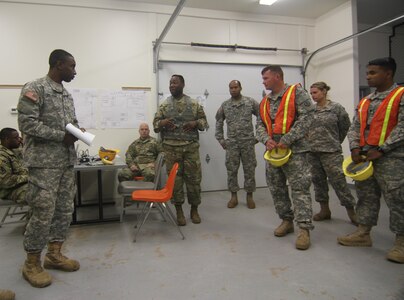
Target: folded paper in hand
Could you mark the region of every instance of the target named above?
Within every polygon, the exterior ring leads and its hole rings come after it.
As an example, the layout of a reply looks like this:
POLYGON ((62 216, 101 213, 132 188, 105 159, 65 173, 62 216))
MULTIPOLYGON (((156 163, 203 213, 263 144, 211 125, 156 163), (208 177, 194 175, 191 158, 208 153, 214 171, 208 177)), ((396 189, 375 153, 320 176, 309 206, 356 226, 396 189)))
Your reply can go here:
POLYGON ((66 130, 77 138, 85 143, 89 146, 91 146, 92 143, 95 137, 96 136, 92 134, 86 131, 87 132, 83 132, 79 129, 70 123, 66 125, 66 130))

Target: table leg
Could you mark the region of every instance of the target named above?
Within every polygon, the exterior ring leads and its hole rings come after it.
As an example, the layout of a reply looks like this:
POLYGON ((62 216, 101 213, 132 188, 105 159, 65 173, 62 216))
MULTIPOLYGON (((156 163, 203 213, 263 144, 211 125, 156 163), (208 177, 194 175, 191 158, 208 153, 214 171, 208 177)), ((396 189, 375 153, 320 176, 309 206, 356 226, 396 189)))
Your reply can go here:
POLYGON ((99 210, 99 220, 103 220, 103 205, 102 188, 102 172, 101 170, 97 170, 98 186, 98 192, 99 210))

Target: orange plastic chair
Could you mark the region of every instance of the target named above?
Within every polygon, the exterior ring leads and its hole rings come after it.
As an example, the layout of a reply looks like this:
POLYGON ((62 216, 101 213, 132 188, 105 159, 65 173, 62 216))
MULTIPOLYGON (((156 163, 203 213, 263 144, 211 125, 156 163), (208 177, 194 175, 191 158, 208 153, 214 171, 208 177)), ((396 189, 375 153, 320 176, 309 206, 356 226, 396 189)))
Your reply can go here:
POLYGON ((170 208, 166 203, 172 198, 174 187, 176 175, 179 167, 179 163, 175 163, 170 171, 167 181, 165 185, 162 189, 158 190, 137 190, 132 193, 132 201, 140 201, 145 203, 142 210, 141 214, 135 227, 136 228, 140 221, 140 226, 139 226, 134 238, 134 242, 136 242, 136 238, 142 226, 143 226, 147 219, 154 204, 158 208, 163 215, 165 214, 168 218, 178 230, 184 240, 185 237, 177 223, 176 223, 174 215, 170 208))

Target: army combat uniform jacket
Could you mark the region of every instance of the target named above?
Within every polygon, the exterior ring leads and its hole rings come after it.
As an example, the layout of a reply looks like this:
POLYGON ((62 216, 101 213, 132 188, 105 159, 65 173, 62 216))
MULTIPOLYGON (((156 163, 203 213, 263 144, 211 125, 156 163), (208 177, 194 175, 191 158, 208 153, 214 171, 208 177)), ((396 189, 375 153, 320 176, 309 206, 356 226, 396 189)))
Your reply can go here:
POLYGON ((316 111, 314 115, 314 119, 311 127, 308 133, 308 138, 311 152, 342 152, 341 144, 344 140, 351 124, 349 116, 342 105, 327 99, 327 104, 323 107, 316 106, 316 111))
POLYGON ((24 161, 28 167, 47 168, 60 168, 74 165, 76 161, 76 153, 73 145, 69 146, 65 145, 63 141, 66 131, 65 126, 70 123, 78 128, 78 122, 75 114, 73 98, 69 92, 62 85, 55 82, 49 77, 44 77, 25 84, 22 90, 18 105, 18 123, 24 139, 24 161))
MULTIPOLYGON (((309 146, 305 137, 312 123, 314 111, 314 108, 308 95, 302 87, 297 87, 295 101, 296 112, 295 119, 291 128, 290 131, 283 135, 274 135, 273 139, 278 143, 281 142, 289 147, 293 153, 301 153, 309 151, 309 146)), ((274 120, 281 103, 282 97, 289 85, 286 84, 285 89, 281 91, 278 95, 269 95, 270 107, 270 115, 272 120, 274 120)), ((270 139, 264 124, 260 116, 257 118, 257 139, 264 144, 270 139)), ((272 122, 273 128, 276 122, 272 122)))
POLYGON ((20 187, 28 182, 28 171, 23 165, 23 161, 15 155, 13 151, 1 145, 0 146, 0 198, 5 199, 9 199, 10 194, 16 189, 20 187))
POLYGON ((231 141, 240 141, 255 140, 254 129, 252 122, 252 115, 258 116, 259 112, 259 103, 250 97, 242 96, 240 100, 235 100, 231 98, 223 102, 216 114, 216 126, 215 137, 222 145, 225 141, 223 128, 225 120, 227 124, 227 138, 231 141))

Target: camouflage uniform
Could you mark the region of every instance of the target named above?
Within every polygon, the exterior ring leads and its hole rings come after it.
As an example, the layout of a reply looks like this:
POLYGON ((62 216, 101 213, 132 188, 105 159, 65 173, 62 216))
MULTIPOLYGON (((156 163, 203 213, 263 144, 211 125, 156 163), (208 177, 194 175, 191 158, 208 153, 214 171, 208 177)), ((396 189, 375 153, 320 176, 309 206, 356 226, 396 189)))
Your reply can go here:
POLYGON ((5 199, 13 200, 19 203, 25 203, 25 196, 27 188, 28 178, 28 170, 23 166, 23 162, 21 158, 16 155, 15 152, 7 148, 0 144, 0 198, 5 199))
MULTIPOLYGON (((315 109, 311 102, 310 98, 306 91, 300 87, 297 87, 295 100, 296 114, 295 120, 289 132, 284 135, 274 135, 273 139, 277 142, 281 142, 291 148, 292 154, 287 163, 280 167, 274 167, 270 163, 266 162, 266 177, 267 183, 274 201, 277 214, 284 220, 295 220, 299 227, 305 229, 313 229, 312 220, 312 212, 310 188, 310 177, 309 166, 306 155, 309 149, 305 135, 308 131, 311 125, 315 109), (292 204, 289 196, 287 180, 291 188, 294 210, 291 209, 292 204)), ((286 84, 285 88, 278 94, 268 96, 270 101, 270 116, 273 121, 281 103, 282 97, 289 85, 286 84)), ((260 116, 257 120, 257 139, 264 144, 270 139, 264 124, 260 116)), ((272 122, 273 127, 275 122, 272 122)))
POLYGON ((73 166, 76 161, 76 155, 74 146, 66 146, 63 142, 66 131, 65 127, 69 122, 78 127, 78 123, 75 114, 73 99, 70 94, 64 87, 47 76, 25 84, 22 90, 18 105, 18 120, 19 128, 24 137, 24 160, 28 167, 28 187, 26 199, 32 210, 32 216, 26 228, 24 243, 25 252, 36 253, 42 251, 47 242, 64 241, 72 218, 74 196, 76 192, 73 166))
POLYGON ((259 104, 253 99, 249 97, 241 96, 241 99, 237 100, 231 98, 223 102, 216 114, 216 129, 215 136, 221 145, 225 145, 226 149, 226 159, 225 164, 227 169, 228 179, 228 187, 230 192, 237 192, 239 188, 237 175, 241 160, 243 166, 244 176, 244 189, 248 192, 254 192, 256 188, 255 175, 255 169, 257 164, 255 152, 255 145, 257 141, 254 135, 254 130, 252 122, 252 115, 258 116, 259 112, 259 104), (225 141, 223 128, 225 119, 227 124, 227 138, 225 141))
MULTIPOLYGON (((404 235, 404 134, 404 97, 402 97, 400 104, 398 118, 398 123, 384 143, 381 147, 384 152, 382 157, 373 161, 374 174, 367 180, 360 182, 356 181, 355 183, 358 199, 356 211, 359 224, 370 226, 376 226, 380 207, 380 198, 382 193, 389 208, 390 214, 390 228, 395 234, 404 235)), ((391 88, 381 93, 375 92, 366 97, 370 100, 370 105, 368 111, 368 123, 369 125, 377 109, 384 99, 398 85, 394 84, 391 88)), ((360 134, 360 125, 357 113, 356 111, 352 124, 348 133, 348 137, 350 144, 350 149, 359 148, 360 134)), ((365 151, 369 150, 369 146, 367 145, 361 150, 365 151)), ((367 128, 365 131, 365 138, 369 132, 367 128)))
POLYGON ((118 181, 128 181, 133 180, 134 176, 143 176, 145 181, 153 181, 155 176, 154 163, 160 150, 159 144, 155 138, 149 136, 144 139, 140 138, 134 141, 128 148, 126 152, 126 163, 128 167, 123 169, 119 171, 118 176, 118 181), (129 167, 133 165, 136 165, 138 169, 137 171, 132 171, 129 167))
POLYGON ((329 201, 327 176, 342 205, 349 208, 355 207, 355 200, 350 191, 347 185, 345 176, 342 170, 342 164, 343 160, 341 144, 345 138, 351 123, 348 115, 343 106, 338 103, 327 100, 326 106, 322 107, 316 106, 316 110, 314 116, 314 120, 308 134, 308 138, 310 146, 310 152, 307 157, 311 167, 311 173, 315 194, 315 200, 318 202, 327 202, 329 201))
POLYGON ((202 177, 199 153, 199 137, 198 130, 202 131, 208 128, 206 116, 202 106, 197 102, 185 94, 181 99, 175 99, 171 96, 164 101, 160 106, 154 117, 153 124, 155 133, 161 131, 162 141, 162 145, 168 173, 175 162, 179 162, 179 169, 176 178, 172 202, 176 205, 181 205, 185 202, 183 185, 185 183, 187 191, 187 198, 190 205, 197 206, 201 203, 201 185, 200 187, 202 177), (159 122, 167 118, 172 118, 177 127, 173 130, 159 129, 159 122), (192 131, 188 133, 182 130, 183 124, 190 121, 197 121, 197 127, 192 131))

